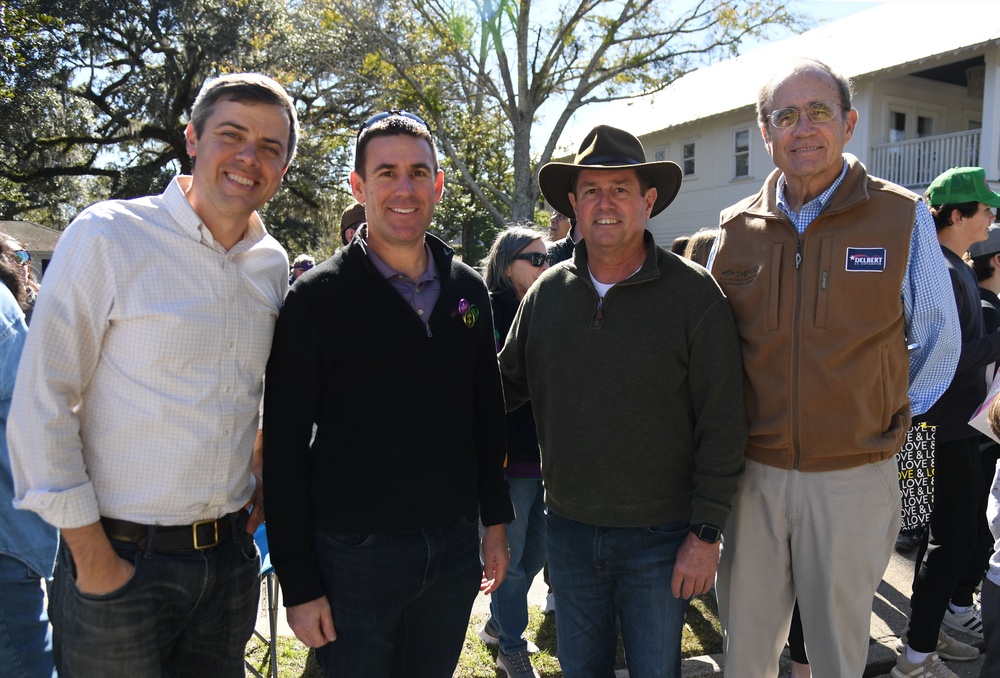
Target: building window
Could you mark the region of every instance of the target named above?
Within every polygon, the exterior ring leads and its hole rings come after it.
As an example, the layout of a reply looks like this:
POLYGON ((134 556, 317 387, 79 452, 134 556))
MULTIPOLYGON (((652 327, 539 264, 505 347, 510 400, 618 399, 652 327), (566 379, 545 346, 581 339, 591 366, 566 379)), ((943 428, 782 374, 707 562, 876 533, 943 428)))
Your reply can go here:
POLYGON ((696 149, 695 142, 691 142, 683 145, 683 150, 682 157, 683 161, 682 165, 684 177, 685 176, 695 175, 695 151, 696 149))
POLYGON ((667 151, 665 148, 661 148, 654 151, 654 161, 658 162, 667 161, 667 151))
POLYGON ((749 129, 735 130, 734 137, 734 178, 749 177, 749 168, 750 136, 749 129))

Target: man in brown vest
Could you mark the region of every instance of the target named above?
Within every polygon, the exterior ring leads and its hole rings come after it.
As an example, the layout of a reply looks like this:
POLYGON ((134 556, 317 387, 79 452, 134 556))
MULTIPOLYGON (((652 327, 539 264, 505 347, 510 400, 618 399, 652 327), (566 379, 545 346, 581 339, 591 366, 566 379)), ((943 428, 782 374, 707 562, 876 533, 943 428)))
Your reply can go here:
POLYGON ((910 414, 924 412, 950 382, 958 355, 957 320, 949 282, 928 210, 916 194, 868 175, 863 165, 843 150, 852 135, 859 115, 852 109, 850 83, 820 62, 802 59, 784 68, 761 89, 757 105, 759 128, 776 168, 759 193, 723 211, 716 249, 709 267, 729 299, 742 340, 749 435, 745 468, 725 531, 717 584, 723 629, 727 678, 774 676, 797 597, 810 661, 816 678, 861 676, 866 665, 872 597, 888 563, 901 518, 895 457, 910 424, 910 414))

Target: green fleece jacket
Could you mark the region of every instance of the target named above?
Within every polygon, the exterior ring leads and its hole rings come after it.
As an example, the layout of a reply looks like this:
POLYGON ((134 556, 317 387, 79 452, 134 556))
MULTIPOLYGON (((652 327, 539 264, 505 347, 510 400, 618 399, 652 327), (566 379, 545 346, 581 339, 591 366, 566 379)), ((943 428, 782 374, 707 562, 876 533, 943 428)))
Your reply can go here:
POLYGON ((743 465, 747 434, 740 349, 734 321, 724 294, 707 271, 656 246, 649 232, 645 232, 646 259, 639 272, 613 287, 601 301, 589 277, 586 243, 578 244, 572 259, 545 272, 525 296, 499 357, 508 411, 531 399, 538 431, 547 507, 558 515, 578 522, 609 527, 642 527, 684 520, 724 527, 743 465))

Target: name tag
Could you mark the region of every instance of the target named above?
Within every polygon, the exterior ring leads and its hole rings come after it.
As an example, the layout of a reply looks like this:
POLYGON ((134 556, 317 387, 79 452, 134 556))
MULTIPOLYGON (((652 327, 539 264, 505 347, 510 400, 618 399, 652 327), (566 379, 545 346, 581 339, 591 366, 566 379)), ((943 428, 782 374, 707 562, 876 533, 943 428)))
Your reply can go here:
POLYGON ((885 268, 886 254, 886 248, 862 248, 848 247, 846 258, 846 271, 873 272, 883 272, 885 268))

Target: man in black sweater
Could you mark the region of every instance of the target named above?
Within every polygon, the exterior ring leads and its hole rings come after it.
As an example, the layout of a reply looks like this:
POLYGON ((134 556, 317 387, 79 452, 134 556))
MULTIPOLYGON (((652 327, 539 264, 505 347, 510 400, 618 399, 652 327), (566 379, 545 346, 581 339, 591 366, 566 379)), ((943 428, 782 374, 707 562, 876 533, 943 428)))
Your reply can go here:
POLYGON ((969 632, 982 627, 972 602, 976 573, 982 575, 982 558, 974 556, 987 497, 979 444, 979 433, 967 423, 986 395, 985 367, 1000 358, 1000 334, 986 335, 975 274, 962 257, 974 243, 985 241, 1000 197, 987 186, 984 171, 979 168, 953 168, 933 180, 926 194, 952 282, 962 334, 961 354, 952 383, 923 417, 936 428, 934 483, 934 504, 928 529, 917 555, 907 631, 896 646, 901 653, 891 674, 895 678, 920 677, 955 678, 955 674, 935 659, 963 661, 976 659, 978 650, 940 631, 942 623, 969 632))
POLYGON ((270 552, 284 592, 289 624, 301 641, 314 649, 326 676, 452 676, 458 660, 476 591, 492 592, 503 581, 509 560, 504 524, 514 518, 504 477, 505 418, 487 289, 478 274, 452 257, 452 249, 426 232, 444 185, 427 124, 410 113, 391 111, 372 116, 359 131, 351 185, 356 200, 365 206, 367 222, 347 247, 300 278, 279 315, 267 375, 264 417, 266 509, 270 552), (478 522, 485 526, 480 563, 478 522))

